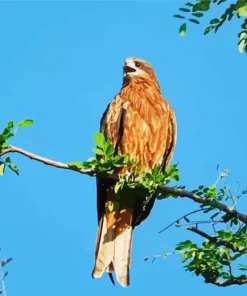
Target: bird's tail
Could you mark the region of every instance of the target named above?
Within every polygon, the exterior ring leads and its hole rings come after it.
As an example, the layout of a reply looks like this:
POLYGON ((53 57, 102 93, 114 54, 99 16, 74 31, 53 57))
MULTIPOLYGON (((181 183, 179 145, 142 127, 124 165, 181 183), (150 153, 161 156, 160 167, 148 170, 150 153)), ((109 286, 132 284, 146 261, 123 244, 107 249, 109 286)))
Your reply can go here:
POLYGON ((132 239, 132 225, 133 209, 128 207, 121 207, 115 196, 114 198, 107 198, 105 205, 105 212, 102 216, 99 222, 95 255, 95 266, 92 274, 93 278, 100 278, 105 271, 110 273, 115 271, 117 280, 122 286, 127 287, 129 286, 129 274, 132 239))

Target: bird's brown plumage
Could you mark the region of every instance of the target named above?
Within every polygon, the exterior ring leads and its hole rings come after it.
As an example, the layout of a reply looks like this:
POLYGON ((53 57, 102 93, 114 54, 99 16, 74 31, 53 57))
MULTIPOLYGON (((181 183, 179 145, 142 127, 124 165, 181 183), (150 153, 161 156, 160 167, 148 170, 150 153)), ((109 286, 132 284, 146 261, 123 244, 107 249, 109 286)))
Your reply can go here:
MULTIPOLYGON (((108 106, 101 120, 101 130, 107 139, 111 140, 117 154, 125 154, 135 161, 140 161, 143 169, 152 168, 157 164, 161 164, 163 170, 166 169, 173 155, 176 142, 177 129, 175 116, 172 108, 166 100, 162 97, 160 87, 153 70, 150 64, 140 59, 134 58, 126 58, 124 65, 124 76, 123 85, 119 93, 108 106)), ((101 277, 104 272, 115 272, 118 282, 123 286, 127 287, 129 284, 129 273, 131 250, 133 228, 138 225, 149 215, 154 203, 154 198, 150 199, 148 203, 144 206, 143 199, 137 197, 132 201, 128 201, 128 196, 125 197, 125 201, 121 200, 114 192, 115 181, 110 179, 97 179, 97 199, 98 221, 99 222, 96 246, 96 252, 95 266, 93 272, 93 278, 101 277)), ((117 174, 126 173, 126 169, 122 169, 117 174)))

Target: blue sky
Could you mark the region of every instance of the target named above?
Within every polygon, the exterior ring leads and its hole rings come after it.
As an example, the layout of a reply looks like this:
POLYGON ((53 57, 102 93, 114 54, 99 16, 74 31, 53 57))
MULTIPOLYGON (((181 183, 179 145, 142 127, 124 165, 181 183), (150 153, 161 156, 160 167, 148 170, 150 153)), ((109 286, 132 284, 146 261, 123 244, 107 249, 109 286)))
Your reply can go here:
MULTIPOLYGON (((178 34, 179 20, 172 18, 183 1, 145 2, 93 2, 1 2, 0 7, 0 32, 1 36, 0 59, 0 96, 1 108, 0 127, 4 127, 7 121, 32 118, 36 124, 25 130, 20 130, 17 137, 10 143, 41 155, 64 162, 75 160, 83 161, 92 156, 93 135, 98 129, 101 116, 107 105, 119 90, 122 82, 122 62, 128 56, 137 56, 150 62, 156 71, 163 93, 175 110, 178 124, 178 140, 173 162, 179 162, 181 183, 192 189, 201 184, 212 185, 217 177, 216 166, 229 169, 232 187, 239 179, 243 187, 247 185, 246 160, 246 56, 238 53, 237 46, 238 24, 228 24, 216 35, 203 36, 203 26, 190 25, 188 34, 182 39, 178 34)), ((0 179, 1 193, 1 235, 0 242, 3 247, 2 256, 10 256, 15 259, 8 266, 9 276, 6 280, 7 295, 46 296, 84 295, 88 290, 92 295, 103 292, 109 295, 150 295, 150 293, 180 295, 206 295, 210 293, 227 296, 236 290, 247 291, 246 287, 221 289, 204 283, 202 279, 185 272, 182 267, 179 256, 171 256, 165 260, 159 259, 152 264, 142 258, 168 251, 180 240, 198 238, 180 228, 172 228, 161 234, 157 232, 183 214, 197 208, 193 202, 185 200, 169 200, 157 202, 148 220, 135 230, 133 246, 130 288, 112 287, 106 275, 101 280, 92 280, 91 273, 94 262, 94 251, 97 226, 95 179, 86 176, 45 166, 18 155, 11 156, 20 169, 19 178, 9 171, 0 179)), ((211 19, 218 15, 210 14, 211 19)))

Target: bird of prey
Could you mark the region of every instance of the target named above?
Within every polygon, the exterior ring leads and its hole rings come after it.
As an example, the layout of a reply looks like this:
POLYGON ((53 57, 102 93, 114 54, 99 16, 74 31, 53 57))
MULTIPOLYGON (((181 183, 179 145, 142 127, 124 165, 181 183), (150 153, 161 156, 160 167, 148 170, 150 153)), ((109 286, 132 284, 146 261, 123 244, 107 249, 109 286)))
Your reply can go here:
MULTIPOLYGON (((143 170, 147 168, 152 168, 156 165, 161 165, 162 171, 166 169, 173 155, 177 136, 177 126, 174 111, 167 101, 162 97, 161 90, 154 71, 151 65, 145 61, 139 58, 129 57, 124 61, 123 68, 123 82, 121 90, 114 98, 108 106, 101 119, 100 126, 100 131, 104 134, 105 138, 110 139, 114 148, 116 154, 124 154, 135 161, 140 163, 143 170)), ((112 279, 112 272, 115 272, 117 280, 123 287, 128 287, 130 282, 129 272, 133 229, 148 217, 153 206, 155 198, 151 198, 144 207, 143 199, 136 195, 134 200, 130 201, 127 196, 120 199, 118 195, 114 191, 114 186, 117 182, 108 178, 97 178, 97 200, 98 222, 98 230, 95 255, 95 265, 92 274, 93 278, 99 278, 107 271, 112 279)), ((124 167, 118 174, 128 173, 124 167)))

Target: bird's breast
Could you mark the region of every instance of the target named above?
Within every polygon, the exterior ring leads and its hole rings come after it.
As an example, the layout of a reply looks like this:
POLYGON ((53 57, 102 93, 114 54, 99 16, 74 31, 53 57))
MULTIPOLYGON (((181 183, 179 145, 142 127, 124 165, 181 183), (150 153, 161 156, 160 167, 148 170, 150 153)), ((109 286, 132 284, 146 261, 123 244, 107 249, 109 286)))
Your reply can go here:
POLYGON ((157 92, 143 88, 138 90, 130 89, 119 94, 112 102, 107 115, 107 133, 110 137, 118 151, 118 153, 125 154, 135 161, 140 161, 144 167, 151 167, 161 162, 165 150, 164 131, 166 130, 168 115, 168 104, 164 99, 159 92, 157 92))

